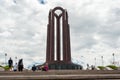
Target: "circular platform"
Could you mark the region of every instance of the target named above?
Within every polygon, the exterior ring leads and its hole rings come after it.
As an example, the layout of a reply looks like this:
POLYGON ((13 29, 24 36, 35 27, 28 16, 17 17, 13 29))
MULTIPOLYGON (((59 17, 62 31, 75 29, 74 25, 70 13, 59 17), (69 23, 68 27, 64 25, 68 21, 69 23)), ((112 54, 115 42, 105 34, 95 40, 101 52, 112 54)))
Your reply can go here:
POLYGON ((49 69, 62 70, 64 69, 67 70, 73 69, 72 70, 76 69, 80 69, 80 71, 83 67, 81 65, 75 64, 71 62, 72 63, 66 63, 62 61, 58 62, 59 61, 54 61, 56 62, 50 63, 49 64, 48 63, 49 69))

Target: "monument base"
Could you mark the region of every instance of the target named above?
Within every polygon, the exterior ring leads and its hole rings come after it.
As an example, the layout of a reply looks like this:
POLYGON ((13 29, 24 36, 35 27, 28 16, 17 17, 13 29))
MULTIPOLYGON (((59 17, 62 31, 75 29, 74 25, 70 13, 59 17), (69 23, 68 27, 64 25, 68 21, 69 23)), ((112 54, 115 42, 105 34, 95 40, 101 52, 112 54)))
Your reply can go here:
POLYGON ((72 63, 66 63, 62 61, 55 61, 51 63, 48 63, 49 69, 52 70, 69 70, 73 69, 71 70, 78 69, 82 69, 83 67, 81 65, 75 64, 71 62, 72 63))

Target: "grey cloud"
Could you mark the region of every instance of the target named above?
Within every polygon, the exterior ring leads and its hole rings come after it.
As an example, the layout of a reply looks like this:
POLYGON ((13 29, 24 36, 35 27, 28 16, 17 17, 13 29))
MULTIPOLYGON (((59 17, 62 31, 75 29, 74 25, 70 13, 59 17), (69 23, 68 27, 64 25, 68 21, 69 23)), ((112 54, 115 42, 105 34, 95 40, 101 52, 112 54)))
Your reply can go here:
MULTIPOLYGON (((89 63, 94 64, 91 62, 95 62, 91 59, 95 56, 104 55, 102 54, 108 55, 111 52, 120 47, 119 42, 120 44, 120 31, 119 24, 120 26, 119 18, 120 14, 119 13, 120 11, 118 5, 119 7, 119 0, 115 1, 109 0, 87 0, 81 1, 77 0, 75 1, 69 0, 71 1, 65 1, 57 0, 47 1, 47 4, 43 5, 40 5, 37 0, 29 0, 31 1, 23 0, 16 0, 16 4, 13 4, 13 2, 7 2, 7 0, 1 0, 0 3, 0 34, 7 32, 11 34, 12 35, 8 37, 7 34, 5 34, 7 37, 3 36, 0 39, 0 48, 3 52, 7 52, 11 56, 19 56, 24 58, 25 60, 23 61, 27 64, 32 62, 27 60, 31 60, 33 63, 36 59, 39 62, 40 59, 45 59, 46 47, 47 28, 48 18, 48 13, 50 8, 54 8, 56 6, 62 6, 68 10, 69 20, 71 35, 71 47, 73 60, 78 59, 77 57, 82 55, 86 55, 84 56, 87 57, 92 61, 89 63), (70 6, 74 4, 72 3, 76 4, 74 6, 70 6)), ((85 64, 86 63, 90 61, 85 60, 85 64)), ((109 58, 107 55, 107 60, 109 58)), ((101 61, 97 62, 100 63, 100 62, 101 61)))

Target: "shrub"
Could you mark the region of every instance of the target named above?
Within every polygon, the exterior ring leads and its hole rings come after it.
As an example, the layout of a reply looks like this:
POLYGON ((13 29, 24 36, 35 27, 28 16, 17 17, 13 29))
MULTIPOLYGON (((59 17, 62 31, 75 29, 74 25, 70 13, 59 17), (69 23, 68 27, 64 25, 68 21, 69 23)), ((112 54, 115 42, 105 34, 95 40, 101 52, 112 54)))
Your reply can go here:
POLYGON ((110 69, 117 70, 118 68, 118 67, 114 65, 109 65, 106 67, 112 68, 110 69))
POLYGON ((4 66, 4 68, 7 72, 10 68, 9 66, 4 66))
POLYGON ((6 71, 7 71, 11 68, 8 66, 0 66, 1 67, 6 71))
POLYGON ((106 68, 103 66, 99 66, 97 67, 101 70, 104 70, 106 68))

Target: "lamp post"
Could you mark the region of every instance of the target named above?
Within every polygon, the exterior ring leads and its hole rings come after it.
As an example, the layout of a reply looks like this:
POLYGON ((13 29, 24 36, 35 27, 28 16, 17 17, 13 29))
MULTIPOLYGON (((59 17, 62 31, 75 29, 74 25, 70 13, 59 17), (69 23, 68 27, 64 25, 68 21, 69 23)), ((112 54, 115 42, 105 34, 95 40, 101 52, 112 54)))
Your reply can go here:
POLYGON ((113 58, 113 65, 115 65, 115 56, 114 58, 115 54, 114 53, 112 54, 113 58))
POLYGON ((5 53, 5 65, 7 65, 7 53, 5 53))
POLYGON ((96 66, 96 58, 94 58, 95 62, 95 68, 96 66))
POLYGON ((15 63, 17 63, 17 57, 15 57, 15 63))
POLYGON ((101 56, 102 67, 103 66, 104 66, 103 56, 101 56))

